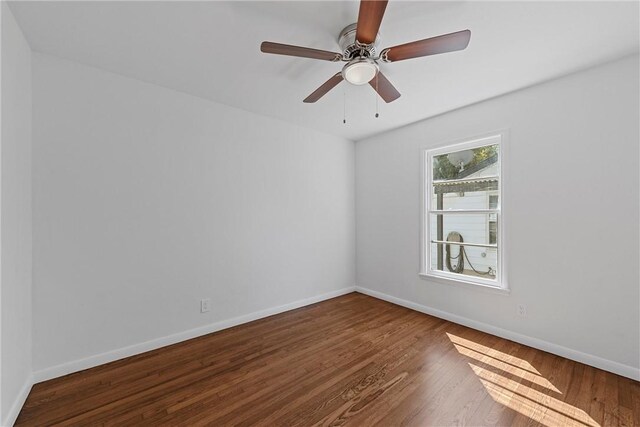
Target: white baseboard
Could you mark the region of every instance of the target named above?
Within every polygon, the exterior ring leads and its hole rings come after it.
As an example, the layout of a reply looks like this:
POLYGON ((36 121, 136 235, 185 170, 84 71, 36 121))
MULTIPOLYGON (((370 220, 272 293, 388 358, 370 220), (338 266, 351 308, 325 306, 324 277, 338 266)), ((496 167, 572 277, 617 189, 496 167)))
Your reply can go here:
POLYGON ((522 344, 582 363, 635 380, 640 382, 640 369, 562 346, 511 331, 485 323, 480 322, 447 312, 392 296, 356 285, 356 291, 395 304, 456 323, 522 344))
POLYGON ((33 377, 34 383, 40 382, 55 378, 142 353, 218 331, 280 313, 285 312, 356 291, 355 286, 345 288, 275 307, 262 310, 178 333, 96 355, 62 364, 34 372, 33 377))
POLYGON ((13 426, 28 396, 34 383, 32 375, 28 378, 27 378, 23 386, 15 400, 1 424, 2 426, 7 427, 13 426))

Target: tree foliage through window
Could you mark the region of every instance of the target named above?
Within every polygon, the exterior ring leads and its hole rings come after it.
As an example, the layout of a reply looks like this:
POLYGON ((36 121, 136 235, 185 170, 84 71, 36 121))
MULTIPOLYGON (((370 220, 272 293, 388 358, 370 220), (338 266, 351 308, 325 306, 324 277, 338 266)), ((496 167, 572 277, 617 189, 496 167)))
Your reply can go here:
POLYGON ((464 170, 461 171, 459 165, 455 165, 450 162, 447 154, 437 156, 433 157, 433 180, 454 179, 461 178, 467 175, 465 171, 471 170, 482 162, 497 155, 498 145, 490 145, 472 149, 473 157, 471 161, 464 165, 464 170))

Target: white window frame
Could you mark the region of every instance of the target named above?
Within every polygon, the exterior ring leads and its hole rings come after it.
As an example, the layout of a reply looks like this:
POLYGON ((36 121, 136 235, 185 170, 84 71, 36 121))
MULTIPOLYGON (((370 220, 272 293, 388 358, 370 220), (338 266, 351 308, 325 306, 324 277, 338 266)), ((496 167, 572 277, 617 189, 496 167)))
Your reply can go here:
POLYGON ((505 251, 504 226, 505 222, 504 211, 504 161, 507 148, 507 135, 506 131, 492 133, 486 136, 466 139, 462 142, 452 142, 433 148, 424 148, 422 154, 422 194, 420 254, 420 276, 451 284, 469 284, 508 292, 508 288, 505 271, 505 251), (433 186, 433 157, 452 152, 480 147, 488 145, 499 145, 498 168, 498 209, 489 209, 454 211, 449 211, 450 216, 458 212, 475 213, 495 213, 497 221, 497 268, 495 280, 432 269, 431 260, 433 248, 432 241, 436 239, 436 230, 430 230, 430 218, 433 212, 440 212, 433 207, 431 194, 433 186))

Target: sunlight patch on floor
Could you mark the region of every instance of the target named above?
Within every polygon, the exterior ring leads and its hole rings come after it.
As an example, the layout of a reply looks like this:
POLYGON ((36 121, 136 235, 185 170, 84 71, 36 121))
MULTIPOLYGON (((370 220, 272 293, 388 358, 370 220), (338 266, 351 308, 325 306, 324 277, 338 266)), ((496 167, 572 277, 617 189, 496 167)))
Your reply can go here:
POLYGON ((470 363, 469 364, 487 391, 496 402, 506 406, 530 418, 535 421, 550 427, 561 426, 588 426, 599 427, 598 423, 582 410, 536 390, 491 371, 490 371, 470 363))
POLYGON ((452 334, 446 333, 452 343, 462 346, 503 362, 528 371, 540 376, 540 372, 536 369, 527 361, 491 348, 474 342, 452 334))
POLYGON ((459 353, 476 360, 479 362, 486 364, 523 379, 548 389, 557 393, 562 394, 550 381, 540 375, 535 374, 529 371, 501 361, 499 360, 457 344, 453 344, 459 353))
POLYGON ((458 352, 479 364, 468 363, 475 374, 494 401, 523 415, 534 421, 549 427, 564 426, 580 426, 599 427, 598 423, 583 410, 559 400, 548 394, 555 393, 562 394, 557 388, 527 361, 522 359, 490 348, 463 338, 447 333, 449 338, 458 352), (543 387, 549 391, 545 393, 530 387, 529 383, 543 387), (505 373, 503 376, 496 370, 505 373))

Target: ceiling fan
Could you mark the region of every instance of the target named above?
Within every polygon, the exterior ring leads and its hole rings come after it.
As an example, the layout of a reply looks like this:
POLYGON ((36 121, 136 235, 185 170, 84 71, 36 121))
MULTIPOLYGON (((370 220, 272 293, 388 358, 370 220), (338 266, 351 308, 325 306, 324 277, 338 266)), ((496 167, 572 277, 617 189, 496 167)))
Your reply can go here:
POLYGON ((317 101, 343 80, 355 85, 363 85, 369 83, 385 102, 389 103, 399 98, 400 94, 380 70, 379 62, 388 63, 414 58, 461 50, 467 47, 471 34, 470 30, 465 30, 382 49, 378 54, 378 47, 380 39, 378 32, 387 4, 389 0, 361 0, 357 23, 352 24, 343 29, 338 38, 338 43, 343 52, 341 53, 264 41, 261 45, 261 52, 266 53, 302 57, 335 62, 343 61, 347 63, 342 70, 334 75, 306 98, 302 102, 313 103, 317 101))

